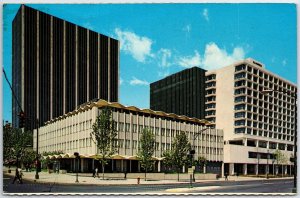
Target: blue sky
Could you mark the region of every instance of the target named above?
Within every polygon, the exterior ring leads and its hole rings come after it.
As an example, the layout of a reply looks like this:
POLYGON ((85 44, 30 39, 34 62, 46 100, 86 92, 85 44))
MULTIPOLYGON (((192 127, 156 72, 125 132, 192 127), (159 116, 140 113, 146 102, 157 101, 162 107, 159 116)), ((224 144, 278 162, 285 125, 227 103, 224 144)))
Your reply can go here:
MULTIPOLYGON (((42 4, 27 4, 32 7, 84 27, 120 40, 121 44, 120 65, 120 102, 125 105, 132 105, 142 108, 149 108, 150 92, 149 84, 166 76, 192 66, 198 66, 208 70, 223 67, 235 61, 251 57, 265 64, 267 69, 292 82, 297 83, 297 77, 296 4, 215 4, 192 4, 79 4, 75 5, 69 4, 54 4, 50 5, 42 4)), ((11 27, 12 21, 20 5, 7 4, 3 10, 3 61, 4 67, 11 82, 11 27)), ((12 95, 3 77, 3 119, 11 121, 12 95)))

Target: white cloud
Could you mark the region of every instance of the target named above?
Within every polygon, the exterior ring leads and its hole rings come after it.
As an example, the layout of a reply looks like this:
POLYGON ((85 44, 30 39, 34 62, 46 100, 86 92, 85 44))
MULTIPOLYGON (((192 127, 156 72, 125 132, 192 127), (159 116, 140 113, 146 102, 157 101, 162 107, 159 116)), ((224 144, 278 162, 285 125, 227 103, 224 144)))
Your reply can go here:
POLYGON ((276 58, 274 57, 272 57, 271 61, 272 63, 276 62, 276 58))
POLYGON ((206 46, 205 51, 201 65, 203 68, 208 70, 220 68, 231 64, 236 61, 244 59, 245 55, 244 49, 240 47, 236 47, 234 48, 232 53, 230 54, 229 55, 225 49, 218 48, 217 44, 213 43, 208 43, 206 46))
POLYGON ((170 72, 168 71, 160 71, 162 72, 158 72, 158 77, 163 78, 170 75, 170 72))
POLYGON ((123 31, 118 28, 115 29, 115 34, 117 35, 117 39, 120 40, 121 46, 120 46, 122 51, 123 50, 127 53, 131 54, 135 60, 136 59, 139 62, 145 63, 147 57, 151 57, 155 56, 151 53, 152 42, 153 43, 151 39, 144 37, 138 35, 133 32, 125 31, 123 31))
POLYGON ((169 59, 171 58, 172 54, 171 50, 162 48, 158 51, 157 56, 159 60, 159 66, 164 67, 168 67, 172 64, 169 59))
POLYGON ((85 22, 87 23, 83 24, 83 27, 88 28, 86 29, 94 30, 94 26, 89 22, 85 22))
POLYGON ((137 79, 136 77, 132 77, 134 78, 130 81, 130 85, 149 85, 149 82, 148 82, 144 80, 137 79))
POLYGON ((187 68, 195 66, 199 66, 204 69, 209 70, 220 68, 231 64, 239 60, 241 60, 245 58, 245 52, 243 48, 239 47, 234 47, 234 48, 231 54, 229 53, 224 49, 219 48, 218 45, 213 42, 206 44, 205 51, 203 55, 200 55, 198 51, 196 49, 193 56, 186 56, 177 58, 177 64, 183 67, 187 68))
POLYGON ((194 56, 190 56, 180 57, 178 61, 178 64, 183 67, 187 68, 195 66, 200 66, 201 62, 200 55, 197 50, 195 50, 195 54, 194 56))
POLYGON ((191 25, 189 24, 187 25, 183 28, 183 31, 187 32, 188 34, 191 30, 191 25))
POLYGON ((205 8, 202 13, 202 14, 206 21, 209 21, 208 9, 205 8))
POLYGON ((286 66, 287 62, 287 60, 285 58, 282 62, 282 65, 285 66, 286 66))
POLYGON ((120 85, 122 85, 124 81, 120 76, 120 85))

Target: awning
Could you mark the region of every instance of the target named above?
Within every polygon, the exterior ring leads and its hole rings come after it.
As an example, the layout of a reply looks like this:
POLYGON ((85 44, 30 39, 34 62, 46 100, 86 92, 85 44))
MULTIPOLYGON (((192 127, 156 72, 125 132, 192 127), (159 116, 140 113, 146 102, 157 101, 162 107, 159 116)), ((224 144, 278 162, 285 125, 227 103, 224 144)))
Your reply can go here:
MULTIPOLYGON (((43 159, 48 159, 52 160, 59 159, 66 159, 75 158, 75 155, 70 153, 64 153, 66 154, 52 155, 43 156, 42 155, 43 159)), ((108 159, 112 159, 123 160, 121 159, 128 160, 138 160, 138 156, 136 155, 130 156, 126 155, 114 154, 108 159)), ((102 158, 102 155, 100 154, 79 154, 80 158, 85 158, 98 159, 102 158)), ((152 156, 152 160, 163 160, 164 158, 165 157, 160 158, 158 157, 152 156)))

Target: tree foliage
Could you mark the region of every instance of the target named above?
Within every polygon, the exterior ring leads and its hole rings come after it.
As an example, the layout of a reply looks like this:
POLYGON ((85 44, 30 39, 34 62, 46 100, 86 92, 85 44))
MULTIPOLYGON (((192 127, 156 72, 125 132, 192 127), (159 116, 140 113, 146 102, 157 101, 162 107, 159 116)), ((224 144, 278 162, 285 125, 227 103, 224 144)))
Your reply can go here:
POLYGON ((276 149, 274 153, 273 153, 276 160, 278 164, 282 164, 287 163, 287 159, 288 160, 286 156, 281 151, 277 149, 277 151, 276 149))
POLYGON ((145 172, 145 181, 146 179, 146 175, 147 171, 152 169, 153 164, 152 157, 154 153, 155 145, 155 137, 153 133, 154 132, 147 128, 143 129, 140 139, 139 150, 137 154, 139 161, 142 167, 144 168, 145 172))
POLYGON ((207 159, 203 156, 199 156, 197 160, 196 161, 196 165, 200 166, 202 168, 203 170, 203 168, 207 163, 207 159))
POLYGON ((281 168, 282 174, 283 176, 283 165, 288 162, 288 157, 284 155, 284 153, 277 149, 273 154, 277 162, 277 164, 281 164, 281 168))
POLYGON ((21 157, 21 161, 25 164, 31 164, 36 158, 36 151, 35 151, 31 148, 26 148, 24 151, 23 155, 21 157))
POLYGON ((172 150, 167 153, 165 151, 164 156, 167 158, 163 159, 169 164, 173 164, 176 168, 178 175, 178 182, 179 180, 179 175, 181 168, 189 163, 189 159, 187 154, 188 154, 191 148, 191 145, 186 134, 185 133, 181 133, 175 137, 172 144, 172 150))
POLYGON ((117 142, 116 135, 117 137, 116 122, 113 120, 112 115, 112 111, 111 109, 106 107, 102 109, 101 113, 97 117, 95 122, 92 127, 93 129, 90 135, 92 139, 95 143, 100 153, 100 159, 102 166, 103 180, 104 178, 104 170, 105 166, 107 163, 107 159, 111 157, 111 155, 115 153, 116 151, 116 140, 117 142))
POLYGON ((6 163, 10 165, 10 162, 15 161, 21 161, 27 158, 25 150, 26 150, 26 148, 32 147, 33 141, 33 139, 32 132, 28 131, 24 132, 20 129, 18 128, 14 128, 6 124, 3 128, 3 157, 4 163, 6 163))
POLYGON ((162 156, 164 158, 162 162, 164 166, 165 167, 169 170, 172 168, 173 164, 173 152, 170 150, 168 150, 164 152, 162 156))

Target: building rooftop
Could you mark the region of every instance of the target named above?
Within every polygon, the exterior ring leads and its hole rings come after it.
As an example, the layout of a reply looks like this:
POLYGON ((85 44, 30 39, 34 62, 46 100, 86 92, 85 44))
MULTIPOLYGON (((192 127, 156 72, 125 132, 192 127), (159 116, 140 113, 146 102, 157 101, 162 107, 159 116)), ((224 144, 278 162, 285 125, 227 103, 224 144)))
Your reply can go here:
POLYGON ((82 105, 75 110, 71 112, 69 112, 63 115, 46 122, 46 125, 57 121, 65 118, 69 116, 77 114, 77 113, 85 111, 93 108, 94 107, 99 107, 97 108, 106 107, 111 107, 119 109, 127 110, 135 112, 148 114, 150 115, 166 117, 168 118, 182 120, 180 121, 185 121, 199 123, 200 125, 207 126, 213 125, 214 124, 204 119, 192 118, 182 115, 177 115, 173 113, 168 113, 160 111, 156 111, 149 109, 141 109, 137 107, 133 106, 125 106, 117 102, 110 102, 100 99, 100 100, 93 102, 89 102, 84 105, 82 105))

